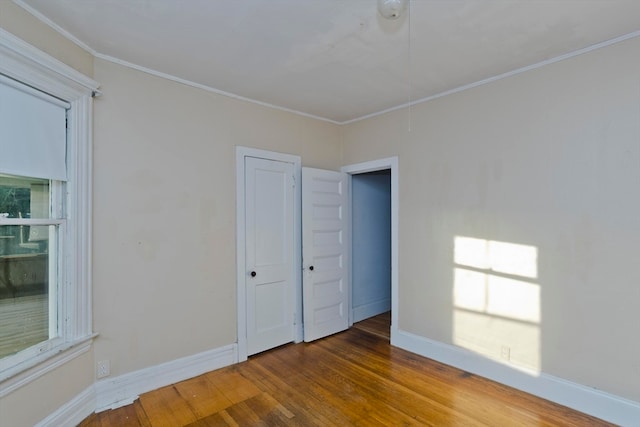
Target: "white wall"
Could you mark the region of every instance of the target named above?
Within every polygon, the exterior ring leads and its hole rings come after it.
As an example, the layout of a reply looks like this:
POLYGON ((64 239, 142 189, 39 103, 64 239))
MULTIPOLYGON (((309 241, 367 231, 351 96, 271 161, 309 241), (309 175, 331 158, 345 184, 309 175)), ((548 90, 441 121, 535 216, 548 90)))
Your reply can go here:
MULTIPOLYGON (((501 361, 500 346, 509 346, 517 364, 538 364, 536 370, 640 402, 640 341, 638 335, 640 296, 640 271, 636 266, 640 252, 640 39, 634 39, 450 96, 346 126, 344 131, 343 163, 348 164, 397 155, 399 159, 400 204, 399 257, 399 329, 444 344, 459 345, 459 333, 473 334, 468 317, 480 320, 474 351, 501 361), (517 274, 509 277, 539 291, 538 321, 523 322, 514 317, 495 315, 496 307, 464 311, 454 299, 455 274, 454 242, 457 236, 535 247, 535 277, 522 279, 517 274), (528 328, 527 342, 519 342, 517 333, 520 327, 528 328)), ((535 298, 523 302, 527 311, 535 298)))
POLYGON ((352 295, 353 321, 357 322, 378 314, 391 310, 391 180, 390 171, 383 173, 376 172, 352 175, 351 184, 352 212, 352 295))
POLYGON ((239 145, 300 155, 305 166, 338 169, 340 165, 340 143, 338 126, 232 99, 153 76, 102 60, 95 60, 95 79, 102 84, 103 95, 95 102, 94 181, 94 328, 100 334, 95 343, 95 360, 110 360, 113 377, 236 342, 235 146, 239 145))

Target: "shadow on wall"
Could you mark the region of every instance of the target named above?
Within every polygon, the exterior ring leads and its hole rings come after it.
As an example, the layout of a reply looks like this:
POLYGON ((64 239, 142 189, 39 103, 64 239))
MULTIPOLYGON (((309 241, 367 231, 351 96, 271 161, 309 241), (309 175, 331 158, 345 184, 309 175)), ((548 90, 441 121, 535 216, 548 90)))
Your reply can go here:
POLYGON ((538 275, 538 248, 533 246, 467 237, 455 236, 454 242, 453 297, 453 343, 484 356, 523 370, 533 375, 539 375, 541 367, 541 351, 540 326, 541 322, 540 285, 537 281, 538 275))

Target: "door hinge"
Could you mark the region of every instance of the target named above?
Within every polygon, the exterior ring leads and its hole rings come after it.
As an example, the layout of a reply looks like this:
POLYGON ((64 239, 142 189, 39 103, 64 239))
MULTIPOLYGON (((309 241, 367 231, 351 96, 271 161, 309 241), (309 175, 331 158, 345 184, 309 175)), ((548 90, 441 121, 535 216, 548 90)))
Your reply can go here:
POLYGON ((292 185, 295 189, 296 185, 296 178, 294 174, 292 177, 292 185))

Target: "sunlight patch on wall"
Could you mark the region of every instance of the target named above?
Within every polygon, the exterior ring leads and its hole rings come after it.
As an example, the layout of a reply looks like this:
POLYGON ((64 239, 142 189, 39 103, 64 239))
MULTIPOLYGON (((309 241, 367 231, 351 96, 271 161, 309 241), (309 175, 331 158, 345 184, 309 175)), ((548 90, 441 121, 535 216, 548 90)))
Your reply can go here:
POLYGON ((454 237, 454 267, 453 300, 454 304, 453 327, 453 342, 457 345, 504 363, 536 372, 540 371, 540 327, 541 318, 540 285, 534 281, 538 276, 538 252, 536 247, 525 245, 466 237, 454 237))
POLYGON ((537 248, 532 246, 474 238, 466 237, 455 237, 454 246, 454 262, 459 265, 508 274, 534 279, 537 279, 537 248))

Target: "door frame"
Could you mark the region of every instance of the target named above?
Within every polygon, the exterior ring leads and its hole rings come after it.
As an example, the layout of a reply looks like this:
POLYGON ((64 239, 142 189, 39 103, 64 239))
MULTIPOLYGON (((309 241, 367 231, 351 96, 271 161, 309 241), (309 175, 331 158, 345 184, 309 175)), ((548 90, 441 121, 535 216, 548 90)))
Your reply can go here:
POLYGON ((295 298, 294 317, 294 342, 300 342, 303 336, 302 321, 302 288, 301 281, 302 277, 301 248, 301 157, 293 155, 240 146, 236 146, 236 263, 237 267, 236 276, 237 294, 237 352, 238 362, 246 361, 248 357, 246 329, 247 325, 246 284, 247 271, 245 259, 246 248, 245 197, 245 157, 252 157, 289 163, 293 163, 294 175, 294 216, 293 220, 294 234, 294 259, 292 265, 292 272, 294 279, 295 298))
MULTIPOLYGON (((398 157, 392 157, 343 166, 340 170, 348 174, 348 189, 349 241, 352 242, 351 229, 351 216, 353 199, 351 190, 352 186, 352 175, 383 170, 390 169, 391 173, 391 332, 391 343, 394 343, 394 337, 398 336, 398 290, 399 284, 398 253, 399 183, 398 157)), ((353 325, 353 299, 351 295, 352 287, 349 291, 350 295, 349 310, 349 326, 353 325)), ((352 253, 350 259, 353 259, 352 253)))

